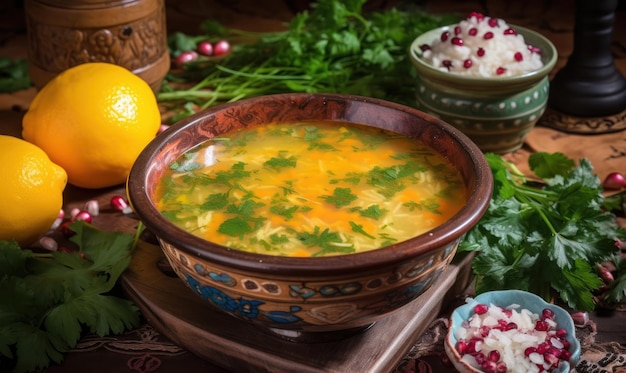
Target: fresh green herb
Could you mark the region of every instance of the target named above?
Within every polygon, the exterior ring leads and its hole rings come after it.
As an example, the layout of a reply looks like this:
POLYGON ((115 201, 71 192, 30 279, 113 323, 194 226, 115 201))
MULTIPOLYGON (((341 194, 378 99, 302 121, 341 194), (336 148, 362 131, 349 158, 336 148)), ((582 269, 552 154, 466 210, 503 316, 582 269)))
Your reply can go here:
POLYGON ((316 246, 323 249, 311 255, 314 257, 337 253, 353 253, 355 250, 351 244, 347 244, 342 241, 340 234, 336 232, 331 232, 328 227, 322 231, 319 226, 315 226, 314 231, 310 233, 308 232, 298 232, 297 237, 308 247, 316 246))
POLYGON ((343 206, 347 206, 358 198, 355 194, 353 194, 351 188, 334 188, 333 195, 319 196, 327 202, 333 204, 338 208, 343 206))
POLYGON ((284 157, 286 156, 282 153, 277 157, 273 157, 263 163, 265 166, 276 169, 284 168, 289 167, 295 168, 297 163, 295 156, 284 157))
POLYGON ((375 219, 379 219, 383 213, 387 213, 385 209, 380 209, 381 208, 377 205, 371 205, 364 209, 363 209, 359 207, 352 209, 358 211, 361 216, 370 218, 375 219))
POLYGON ((572 309, 590 311, 595 308, 594 293, 602 284, 594 265, 608 259, 616 252, 615 240, 626 232, 618 226, 614 215, 603 208, 602 186, 589 161, 583 158, 578 165, 561 153, 548 153, 540 152, 530 155, 529 164, 538 180, 529 180, 510 162, 495 154, 486 154, 494 179, 494 190, 490 206, 478 224, 469 231, 459 246, 459 251, 477 251, 473 264, 473 270, 477 277, 476 286, 477 293, 500 289, 519 289, 532 292, 547 300, 558 299, 572 309))
POLYGON ((170 53, 174 56, 185 50, 193 50, 197 41, 227 39, 233 44, 232 52, 224 58, 203 58, 187 64, 181 73, 170 73, 166 78, 158 97, 160 103, 177 109, 186 108, 176 119, 189 114, 189 103, 195 104, 200 109, 253 96, 290 92, 321 92, 354 94, 385 99, 409 105, 414 105, 414 86, 405 83, 414 73, 407 51, 412 41, 423 32, 458 21, 458 15, 432 15, 411 4, 405 7, 365 13, 362 8, 366 0, 341 1, 337 0, 320 0, 312 4, 311 11, 301 12, 293 18, 284 31, 256 33, 225 27, 214 20, 208 20, 202 25, 204 35, 184 35, 176 32, 169 37, 170 53), (195 84, 190 88, 176 88, 190 85, 185 83, 195 84))
POLYGON ((349 221, 352 231, 363 235, 369 238, 373 239, 377 238, 367 233, 363 228, 363 226, 352 221, 349 221))
POLYGON ((28 62, 24 59, 13 59, 6 57, 0 57, 0 93, 10 93, 31 87, 32 85, 28 72, 28 62))
POLYGON ((54 252, 50 254, 38 254, 20 247, 14 242, 0 241, 0 362, 0 366, 7 367, 11 364, 14 372, 38 371, 47 367, 52 363, 60 363, 68 350, 75 347, 84 330, 99 335, 118 334, 139 325, 139 309, 130 301, 110 294, 120 276, 130 263, 132 250, 138 239, 138 235, 102 231, 84 222, 74 222, 70 227, 76 234, 70 239, 79 249, 75 252, 54 252))

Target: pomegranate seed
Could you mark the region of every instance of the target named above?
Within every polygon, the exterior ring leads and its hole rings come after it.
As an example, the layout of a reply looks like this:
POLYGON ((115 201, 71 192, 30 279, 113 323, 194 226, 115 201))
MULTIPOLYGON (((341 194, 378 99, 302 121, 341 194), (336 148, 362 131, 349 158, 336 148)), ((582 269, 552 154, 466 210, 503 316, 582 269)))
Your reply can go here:
POLYGON ((514 59, 518 62, 524 61, 523 60, 523 56, 521 52, 516 52, 514 55, 514 59))
POLYGON ((91 216, 98 216, 99 214, 99 205, 98 201, 94 200, 90 200, 85 203, 83 210, 88 212, 91 216))
POLYGON ((496 371, 496 366, 497 366, 495 362, 487 360, 481 364, 481 368, 483 372, 488 373, 495 373, 496 371))
POLYGON ((548 353, 543 354, 544 360, 551 366, 558 364, 559 360, 558 357, 557 357, 551 353, 547 352, 548 353))
POLYGON ((196 51, 201 55, 208 56, 212 56, 214 52, 213 50, 213 46, 210 42, 206 41, 203 41, 199 42, 196 48, 196 51))
POLYGON ((79 211, 73 219, 75 221, 84 221, 88 223, 91 223, 92 221, 92 216, 86 211, 79 211))
POLYGON ((479 47, 477 51, 477 56, 482 57, 485 55, 485 50, 481 47, 479 47))
POLYGON ((422 44, 420 47, 421 51, 426 51, 431 50, 431 49, 430 45, 426 44, 422 44))
POLYGON ((76 219, 75 218, 81 210, 77 208, 72 208, 70 212, 70 219, 72 220, 76 219))
POLYGON ((68 221, 64 221, 58 228, 59 231, 66 237, 70 237, 74 235, 76 233, 70 229, 69 226, 70 225, 73 223, 71 220, 66 220, 68 221))
POLYGON ((536 352, 539 354, 543 354, 547 352, 549 350, 550 346, 548 343, 544 342, 537 346, 536 352))
POLYGON ((549 309, 550 308, 545 308, 544 310, 543 308, 541 315, 543 320, 548 319, 552 319, 554 318, 554 314, 553 310, 549 309))
POLYGON ((52 224, 50 228, 52 230, 57 230, 63 222, 65 214, 64 210, 62 209, 60 209, 59 214, 58 214, 56 219, 55 220, 52 224))
POLYGON ((571 357, 571 353, 567 350, 563 350, 561 353, 560 358, 563 360, 569 360, 571 357))
POLYGON ((531 353, 535 353, 537 352, 537 348, 532 346, 528 347, 527 347, 524 352, 524 354, 527 358, 531 353))
POLYGON ((231 51, 230 50, 230 45, 228 41, 224 40, 220 40, 213 45, 213 55, 216 56, 221 56, 226 54, 231 51))
POLYGON ((474 312, 479 315, 485 314, 488 311, 489 307, 487 304, 478 304, 474 306, 474 312))
POLYGON ((561 356, 562 352, 562 350, 555 347, 550 347, 547 353, 554 355, 557 359, 558 358, 561 356))
POLYGON ((114 209, 123 213, 124 214, 128 214, 132 212, 131 208, 122 196, 113 196, 111 199, 111 205, 114 209))
POLYGON ((462 32, 462 28, 459 26, 455 26, 454 30, 454 34, 457 35, 458 35, 462 32))
POLYGON ((499 26, 499 24, 498 19, 494 18, 489 18, 488 23, 489 26, 494 28, 499 26))
POLYGON ((451 43, 454 45, 459 46, 463 46, 464 44, 463 40, 461 38, 457 37, 453 37, 451 40, 451 43))
POLYGON ((45 236, 44 236, 39 239, 39 243, 43 249, 50 251, 56 251, 58 248, 58 244, 56 240, 51 237, 45 236))
POLYGON ((538 331, 547 331, 549 330, 549 326, 547 322, 543 320, 537 320, 535 325, 535 329, 538 331))
POLYGON ((496 70, 496 74, 499 75, 501 75, 505 73, 506 72, 506 68, 500 67, 499 66, 496 70))
POLYGON ((480 335, 483 337, 487 337, 489 334, 491 330, 491 328, 487 326, 483 325, 479 328, 480 335))
POLYGON ((504 373, 508 371, 508 367, 507 367, 506 363, 502 362, 498 362, 496 368, 496 372, 500 373, 504 373))
POLYGON ((494 36, 493 32, 487 31, 489 32, 486 32, 483 36, 484 39, 487 40, 492 39, 494 36))
POLYGON ((485 353, 479 352, 474 355, 473 355, 475 359, 478 364, 482 364, 487 361, 487 359, 484 354, 485 353))
POLYGON ((560 341, 563 346, 562 348, 565 350, 568 350, 570 346, 570 342, 566 339, 561 339, 560 341))
POLYGON ((465 354, 467 347, 467 343, 463 340, 458 340, 456 344, 455 343, 455 348, 458 353, 462 355, 465 354))
POLYGON ((564 328, 560 328, 556 330, 555 335, 560 338, 563 338, 567 336, 567 332, 564 328))
POLYGON ((470 59, 466 59, 463 64, 464 68, 468 69, 472 67, 473 63, 474 62, 470 59))
POLYGON ((484 19, 484 15, 480 13, 476 12, 470 12, 468 18, 468 19, 472 17, 477 18, 475 19, 479 22, 483 20, 484 19))
POLYGON ((442 63, 443 67, 447 68, 449 70, 453 67, 452 62, 453 61, 447 60, 443 60, 442 63))
POLYGON ((442 42, 446 42, 448 40, 450 33, 448 31, 444 31, 441 35, 440 39, 441 39, 442 42))
POLYGON ((504 36, 505 35, 517 35, 517 34, 516 30, 512 28, 509 28, 503 31, 504 36))
POLYGON ((185 51, 178 55, 174 61, 175 65, 179 67, 181 67, 187 63, 193 61, 197 60, 198 56, 198 53, 194 51, 185 51))
POLYGON ((487 359, 493 362, 497 362, 500 360, 501 356, 499 351, 495 350, 491 350, 488 354, 487 359))
POLYGON ((513 330, 518 328, 518 326, 517 324, 513 322, 508 322, 504 327, 504 331, 513 330))
POLYGON ((541 49, 537 47, 530 45, 527 46, 527 47, 530 52, 533 53, 541 53, 541 49))
POLYGON ((470 28, 468 32, 469 35, 472 36, 478 35, 477 34, 478 30, 475 28, 470 28))

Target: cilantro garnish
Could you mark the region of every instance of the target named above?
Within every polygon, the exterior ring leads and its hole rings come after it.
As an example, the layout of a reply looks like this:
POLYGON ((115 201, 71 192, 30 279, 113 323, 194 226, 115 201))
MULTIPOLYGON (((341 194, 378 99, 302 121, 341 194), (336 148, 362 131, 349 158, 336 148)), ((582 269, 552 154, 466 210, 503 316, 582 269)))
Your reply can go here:
POLYGON ((348 205, 352 202, 358 198, 355 194, 353 194, 351 188, 334 188, 333 195, 329 196, 330 195, 320 196, 320 197, 329 203, 334 204, 337 208, 348 205))
POLYGON ((363 226, 352 221, 349 221, 352 231, 363 235, 369 238, 373 239, 377 238, 367 233, 363 228, 363 226))
POLYGON ((118 334, 139 325, 139 309, 130 301, 110 294, 120 276, 130 263, 132 250, 137 239, 136 235, 114 232, 105 232, 79 220, 69 227, 76 233, 70 240, 79 248, 76 252, 54 252, 50 254, 38 254, 19 247, 16 242, 0 241, 0 323, 0 364, 6 368, 11 363, 13 372, 24 372, 41 370, 53 363, 60 363, 68 350, 74 347, 84 331, 99 335, 118 334))
POLYGON ((344 243, 339 232, 331 232, 329 228, 325 228, 322 232, 319 226, 316 225, 313 232, 298 232, 297 237, 302 243, 308 247, 318 246, 323 249, 311 255, 314 257, 337 253, 351 253, 355 251, 354 247, 350 244, 344 243))
POLYGON ((583 158, 577 165, 561 153, 548 153, 541 152, 530 155, 529 164, 538 180, 529 180, 510 162, 495 154, 486 154, 494 179, 494 189, 491 204, 479 223, 468 232, 459 247, 459 251, 477 251, 473 264, 473 272, 477 275, 476 288, 478 293, 490 290, 505 289, 519 289, 532 292, 547 300, 555 297, 574 310, 590 311, 595 308, 594 293, 603 283, 595 270, 595 264, 609 259, 616 252, 615 239, 626 234, 618 225, 614 215, 602 207, 604 199, 600 182, 588 160, 583 158))
POLYGON ((266 166, 275 169, 290 167, 295 168, 297 164, 296 157, 294 156, 286 157, 282 152, 278 157, 273 157, 263 163, 265 167, 266 166))

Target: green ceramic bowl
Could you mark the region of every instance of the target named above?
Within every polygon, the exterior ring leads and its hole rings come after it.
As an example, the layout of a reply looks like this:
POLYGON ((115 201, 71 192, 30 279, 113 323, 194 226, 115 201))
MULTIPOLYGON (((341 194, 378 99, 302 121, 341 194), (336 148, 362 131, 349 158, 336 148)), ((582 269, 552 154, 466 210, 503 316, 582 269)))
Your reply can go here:
POLYGON ((557 51, 552 42, 537 32, 519 26, 509 25, 523 36, 527 44, 540 48, 543 65, 540 69, 522 75, 503 77, 478 77, 455 74, 439 70, 424 60, 420 46, 424 44, 430 44, 444 32, 455 26, 445 26, 426 32, 415 39, 410 48, 410 57, 417 71, 417 105, 418 109, 436 116, 461 130, 485 152, 506 153, 514 151, 522 146, 525 138, 544 112, 547 104, 549 92, 549 74, 557 61, 557 51))

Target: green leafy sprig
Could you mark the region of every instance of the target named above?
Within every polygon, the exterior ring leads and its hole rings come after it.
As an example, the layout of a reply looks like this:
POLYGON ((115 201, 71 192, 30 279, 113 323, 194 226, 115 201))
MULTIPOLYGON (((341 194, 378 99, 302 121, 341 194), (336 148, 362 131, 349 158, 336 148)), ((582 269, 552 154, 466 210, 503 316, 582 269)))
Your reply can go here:
POLYGON ((532 292, 549 301, 560 301, 575 310, 590 311, 595 308, 594 292, 604 284, 596 272, 595 265, 611 258, 616 252, 615 241, 620 237, 626 237, 626 232, 618 226, 614 215, 603 207, 603 188, 588 159, 581 159, 578 165, 561 153, 538 152, 530 156, 529 165, 538 180, 529 180, 510 162, 496 154, 486 154, 494 179, 494 189, 491 204, 479 223, 468 232, 459 246, 459 251, 477 251, 473 264, 473 270, 476 275, 476 291, 480 293, 491 290, 508 289, 519 289, 532 292))
POLYGON ((173 72, 168 75, 158 96, 159 102, 180 109, 174 121, 192 113, 196 110, 249 97, 278 93, 297 92, 345 93, 380 98, 412 105, 415 93, 413 84, 407 83, 414 74, 408 55, 409 44, 420 34, 436 27, 456 22, 459 16, 429 14, 415 7, 401 10, 397 8, 367 13, 362 10, 365 0, 320 0, 312 4, 312 10, 296 14, 285 31, 253 33, 226 27, 213 20, 208 20, 202 25, 205 35, 185 35, 177 32, 169 37, 169 47, 172 55, 194 48, 199 40, 215 40, 225 38, 230 41, 247 40, 233 45, 232 52, 224 58, 203 58, 187 64, 181 73, 173 72))
POLYGON ((75 347, 83 332, 89 332, 101 336, 120 333, 139 325, 140 318, 139 309, 130 301, 111 294, 117 280, 130 263, 132 250, 138 239, 138 235, 115 232, 104 232, 82 221, 77 221, 69 227, 75 233, 70 239, 77 247, 77 251, 41 254, 19 247, 16 242, 0 241, 0 342, 0 365, 3 371, 9 367, 15 372, 28 372, 41 370, 53 363, 61 363, 65 352, 75 347))

